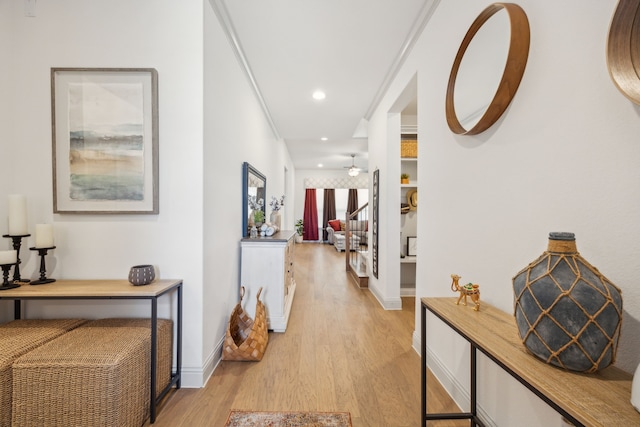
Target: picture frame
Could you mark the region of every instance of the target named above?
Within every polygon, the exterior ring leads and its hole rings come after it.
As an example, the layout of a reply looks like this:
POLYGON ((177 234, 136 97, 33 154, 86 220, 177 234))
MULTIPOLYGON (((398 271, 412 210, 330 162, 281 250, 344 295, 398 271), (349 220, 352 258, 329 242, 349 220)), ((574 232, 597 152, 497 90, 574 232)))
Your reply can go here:
POLYGON ((373 223, 372 228, 372 271, 375 278, 378 279, 378 248, 379 218, 379 207, 380 203, 379 198, 379 184, 380 182, 379 169, 376 169, 373 173, 373 200, 372 219, 373 223))
POLYGON ((417 254, 417 237, 415 236, 408 236, 407 239, 407 256, 416 256, 417 254))
POLYGON ((158 74, 154 68, 51 68, 52 155, 53 173, 53 212, 61 214, 159 214, 158 74))

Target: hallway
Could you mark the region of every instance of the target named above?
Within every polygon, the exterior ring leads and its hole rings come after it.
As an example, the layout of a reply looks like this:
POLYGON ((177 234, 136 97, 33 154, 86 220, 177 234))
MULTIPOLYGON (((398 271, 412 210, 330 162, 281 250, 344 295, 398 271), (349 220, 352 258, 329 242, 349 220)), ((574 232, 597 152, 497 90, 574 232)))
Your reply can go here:
MULTIPOLYGON (((411 346, 414 323, 414 298, 403 298, 403 311, 384 311, 368 290, 358 290, 349 280, 344 268, 344 253, 337 253, 331 245, 304 243, 295 246, 295 275, 297 286, 287 333, 270 333, 267 351, 261 362, 221 362, 204 389, 184 389, 171 393, 161 407, 154 427, 171 426, 223 426, 230 409, 274 411, 347 411, 351 414, 354 427, 420 426, 420 358, 411 346)), ((430 404, 441 405, 448 398, 429 393, 430 404)), ((445 407, 430 406, 430 410, 451 410, 445 407)), ((428 425, 446 426, 452 423, 441 422, 428 425)))

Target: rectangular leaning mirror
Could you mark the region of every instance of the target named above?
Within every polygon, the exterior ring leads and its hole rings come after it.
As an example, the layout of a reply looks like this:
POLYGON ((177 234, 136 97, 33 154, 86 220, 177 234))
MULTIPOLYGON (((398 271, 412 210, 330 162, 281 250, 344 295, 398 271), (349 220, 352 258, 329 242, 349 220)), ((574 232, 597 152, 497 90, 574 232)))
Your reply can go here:
POLYGON ((262 222, 266 217, 266 210, 265 206, 266 200, 266 177, 247 162, 243 162, 243 222, 242 227, 243 233, 243 237, 248 237, 250 228, 255 224, 255 215, 256 211, 262 211, 262 222))

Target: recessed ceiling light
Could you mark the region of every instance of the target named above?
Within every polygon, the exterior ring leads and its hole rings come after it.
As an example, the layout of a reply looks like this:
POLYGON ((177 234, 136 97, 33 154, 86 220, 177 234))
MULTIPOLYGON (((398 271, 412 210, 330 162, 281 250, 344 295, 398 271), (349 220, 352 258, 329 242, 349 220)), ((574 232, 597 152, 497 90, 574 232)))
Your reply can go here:
POLYGON ((314 99, 318 100, 322 100, 326 98, 326 93, 321 90, 316 90, 312 95, 314 99))
POLYGON ((326 137, 321 137, 322 142, 323 141, 327 141, 329 139, 326 137))
POLYGON ((321 164, 318 164, 318 167, 321 168, 323 167, 323 164, 319 163, 321 164))

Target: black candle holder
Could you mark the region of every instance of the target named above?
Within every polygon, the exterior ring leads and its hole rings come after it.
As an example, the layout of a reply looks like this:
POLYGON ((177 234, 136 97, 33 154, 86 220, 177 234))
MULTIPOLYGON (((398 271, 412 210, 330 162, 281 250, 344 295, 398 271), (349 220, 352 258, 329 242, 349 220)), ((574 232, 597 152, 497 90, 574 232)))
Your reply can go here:
POLYGON ((44 248, 38 248, 32 247, 28 249, 33 250, 37 250, 38 254, 41 258, 40 267, 40 279, 30 282, 31 285, 38 285, 43 284, 52 283, 56 281, 56 279, 48 278, 46 276, 45 256, 46 256, 48 251, 56 248, 56 246, 44 248))
POLYGON ((13 248, 17 253, 17 262, 14 269, 13 282, 29 283, 31 281, 28 279, 22 279, 20 273, 20 263, 21 265, 20 254, 21 242, 22 238, 29 237, 31 234, 18 235, 14 235, 6 234, 1 237, 7 238, 11 238, 13 243, 13 248))
POLYGON ((8 276, 9 278, 9 272, 11 268, 13 265, 17 265, 17 263, 13 263, 9 264, 4 264, 0 265, 1 268, 3 273, 3 281, 1 286, 0 284, 0 291, 20 287, 20 283, 14 283, 9 281, 8 276))

